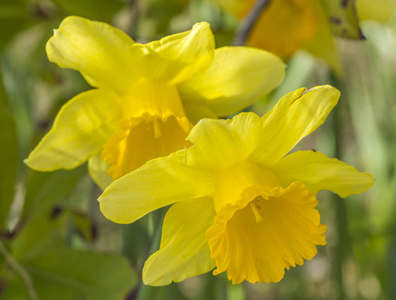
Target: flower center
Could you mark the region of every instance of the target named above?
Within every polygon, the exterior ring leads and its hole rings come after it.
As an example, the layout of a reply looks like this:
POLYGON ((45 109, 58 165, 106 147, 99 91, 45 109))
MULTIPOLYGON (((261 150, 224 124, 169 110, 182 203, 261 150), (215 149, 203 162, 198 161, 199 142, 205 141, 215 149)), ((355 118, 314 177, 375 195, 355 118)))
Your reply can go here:
POLYGON ((120 122, 121 132, 115 134, 108 140, 103 149, 102 154, 102 160, 111 165, 107 172, 114 180, 130 172, 146 163, 148 161, 157 157, 166 156, 173 152, 184 148, 190 146, 190 143, 185 141, 188 134, 192 127, 192 125, 186 116, 178 93, 175 87, 165 82, 153 82, 143 78, 133 86, 125 97, 123 108, 123 120, 120 122))
POLYGON ((187 118, 177 118, 173 116, 169 116, 168 118, 162 119, 157 116, 152 116, 148 114, 144 114, 140 117, 123 121, 121 125, 123 130, 121 133, 112 136, 105 145, 102 154, 102 160, 111 165, 107 172, 114 180, 128 173, 141 166, 151 159, 158 157, 166 156, 173 152, 191 146, 185 140, 191 127, 191 125, 187 118))

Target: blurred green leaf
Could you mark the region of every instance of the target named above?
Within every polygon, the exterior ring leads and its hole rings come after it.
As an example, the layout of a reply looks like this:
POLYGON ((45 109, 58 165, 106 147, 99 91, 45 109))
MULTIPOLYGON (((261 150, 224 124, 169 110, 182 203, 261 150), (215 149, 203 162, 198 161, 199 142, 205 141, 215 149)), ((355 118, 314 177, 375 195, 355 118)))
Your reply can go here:
POLYGON ((58 215, 56 210, 52 211, 53 212, 42 214, 42 215, 26 225, 13 241, 11 251, 13 256, 16 260, 27 259, 37 256, 37 254, 43 252, 47 248, 57 244, 61 244, 63 234, 66 229, 67 215, 63 214, 58 215))
POLYGON ((53 172, 43 172, 31 171, 28 176, 26 184, 26 192, 24 208, 22 215, 22 219, 31 218, 31 219, 36 217, 54 206, 63 202, 69 197, 76 185, 86 173, 86 166, 81 166, 73 170, 60 170, 53 172))
POLYGON ((66 13, 80 16, 100 21, 111 22, 113 15, 125 6, 124 2, 117 0, 86 0, 82 1, 80 0, 54 0, 53 2, 57 4, 60 8, 66 12, 66 13))
POLYGON ((329 19, 331 28, 334 35, 350 39, 365 39, 361 31, 359 24, 359 20, 356 12, 355 1, 339 0, 324 0, 323 2, 329 19))
POLYGON ((8 212, 13 198, 17 174, 18 158, 18 149, 15 120, 11 113, 9 104, 3 87, 2 76, 0 73, 0 145, 2 145, 0 160, 0 205, 0 229, 5 229, 8 212))
POLYGON ((116 299, 123 299, 126 295, 135 285, 137 281, 137 277, 134 271, 130 268, 128 260, 119 256, 65 248, 61 247, 53 247, 48 249, 33 259, 21 262, 21 264, 31 275, 33 279, 35 288, 38 294, 40 299, 56 299, 60 300, 81 299, 116 299))
MULTIPOLYGON (((60 246, 49 247, 32 259, 20 261, 19 264, 27 273, 33 281, 33 289, 37 294, 39 299, 53 299, 62 300, 79 299, 90 300, 125 299, 125 297, 133 288, 136 284, 137 278, 135 271, 129 265, 128 260, 121 256, 98 253, 88 251, 71 249, 64 248, 60 246)), ((26 284, 16 272, 9 272, 5 286, 5 291, 1 293, 2 299, 30 299, 26 284)))
MULTIPOLYGON (((66 212, 61 213, 55 211, 42 215, 27 225, 13 241, 11 255, 28 274, 31 278, 39 299, 122 299, 135 285, 137 281, 137 276, 131 268, 128 260, 124 257, 80 250, 65 248, 62 244, 62 236, 65 230, 70 214, 66 212)), ((7 279, 7 285, 12 290, 5 293, 14 299, 27 299, 25 292, 19 290, 26 285, 16 276, 8 274, 7 279)))
POLYGON ((20 276, 20 275, 15 272, 11 272, 10 269, 7 274, 7 278, 2 278, 5 279, 4 284, 3 282, 3 287, 4 288, 0 289, 0 293, 1 299, 5 299, 22 300, 31 299, 27 290, 24 282, 20 276))

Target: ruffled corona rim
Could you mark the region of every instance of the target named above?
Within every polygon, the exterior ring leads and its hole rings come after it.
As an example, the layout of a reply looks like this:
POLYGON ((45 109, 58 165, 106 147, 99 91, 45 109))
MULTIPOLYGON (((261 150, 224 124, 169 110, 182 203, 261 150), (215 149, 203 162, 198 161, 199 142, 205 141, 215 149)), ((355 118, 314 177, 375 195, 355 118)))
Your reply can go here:
POLYGON ((302 182, 295 182, 285 189, 278 187, 268 190, 260 186, 253 186, 244 190, 239 201, 234 205, 225 206, 216 216, 214 224, 206 233, 212 258, 216 259, 217 268, 213 271, 214 276, 227 270, 228 277, 235 285, 245 280, 252 283, 271 282, 279 282, 283 277, 286 269, 304 264, 304 259, 312 259, 317 253, 317 245, 326 245, 325 234, 326 226, 320 223, 320 216, 316 209, 317 201, 313 192, 309 192, 302 182))

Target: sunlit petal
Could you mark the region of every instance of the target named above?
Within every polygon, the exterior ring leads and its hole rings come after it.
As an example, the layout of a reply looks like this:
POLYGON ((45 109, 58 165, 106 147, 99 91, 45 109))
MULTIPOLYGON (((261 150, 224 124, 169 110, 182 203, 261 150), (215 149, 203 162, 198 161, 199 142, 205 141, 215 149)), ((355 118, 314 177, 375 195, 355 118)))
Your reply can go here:
POLYGON ((307 91, 303 88, 290 93, 281 98, 275 107, 263 117, 263 125, 261 134, 255 151, 249 158, 263 165, 273 165, 289 152, 300 140, 314 131, 324 122, 328 115, 337 103, 340 93, 338 90, 330 86, 319 86, 307 91))
POLYGON ((172 281, 177 282, 184 280, 186 278, 198 275, 209 271, 215 267, 215 260, 211 258, 207 239, 205 235, 206 230, 213 224, 215 213, 214 214, 213 202, 211 198, 201 198, 201 199, 179 202, 173 205, 168 211, 164 220, 162 237, 160 249, 148 258, 145 264, 143 271, 143 283, 156 286, 171 284, 172 281))
POLYGON ((244 160, 253 152, 257 143, 258 135, 262 122, 260 118, 255 113, 241 113, 231 120, 218 120, 206 119, 202 120, 192 129, 188 138, 194 145, 188 151, 194 165, 210 169, 217 170, 228 168, 234 164, 244 160))
POLYGON ((153 210, 163 207, 176 202, 207 196, 213 194, 214 174, 210 172, 194 168, 190 166, 184 150, 172 154, 167 157, 154 159, 132 172, 113 182, 103 193, 99 199, 101 210, 105 217, 117 223, 131 223, 153 210))
POLYGON ((116 94, 103 90, 91 90, 80 94, 65 104, 58 114, 51 129, 31 153, 25 162, 30 167, 36 170, 43 171, 50 171, 58 169, 72 169, 83 163, 90 157, 98 153, 111 135, 118 127, 118 122, 121 115, 120 100, 116 94))
POLYGON ((276 56, 271 53, 258 49, 243 47, 224 47, 216 49, 214 60, 210 68, 178 86, 183 101, 201 103, 205 105, 219 116, 224 116, 237 112, 255 102, 262 96, 268 93, 278 86, 283 79, 285 66, 283 62, 276 56))
POLYGON ((178 83, 188 79, 200 72, 208 68, 212 62, 214 54, 214 38, 208 23, 203 22, 195 24, 193 28, 189 31, 168 36, 158 41, 151 42, 145 45, 145 53, 142 70, 143 74, 147 77, 155 80, 164 81, 168 81, 174 83, 178 83))
POLYGON ((61 67, 74 69, 80 71, 85 77, 90 84, 96 87, 103 87, 110 88, 120 91, 125 90, 131 82, 137 75, 133 52, 138 51, 141 47, 136 46, 132 47, 134 43, 132 39, 125 33, 105 23, 93 21, 80 17, 72 16, 64 19, 60 25, 59 29, 55 30, 53 36, 47 43, 46 50, 50 61, 56 63, 61 67))
POLYGON ((347 164, 336 159, 330 159, 325 155, 319 152, 307 151, 300 151, 289 154, 273 166, 273 170, 281 182, 283 186, 287 186, 291 183, 298 180, 304 183, 310 191, 316 193, 322 190, 329 190, 340 195, 342 197, 346 197, 352 194, 359 194, 369 189, 374 183, 373 177, 367 173, 362 173, 347 164))

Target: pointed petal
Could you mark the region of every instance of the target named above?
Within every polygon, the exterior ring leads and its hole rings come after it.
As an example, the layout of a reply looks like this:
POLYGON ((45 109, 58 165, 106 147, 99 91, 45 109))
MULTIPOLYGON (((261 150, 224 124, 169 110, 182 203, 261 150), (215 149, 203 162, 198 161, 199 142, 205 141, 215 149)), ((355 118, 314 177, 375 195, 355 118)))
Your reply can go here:
POLYGON ((79 94, 64 105, 58 114, 51 129, 40 142, 25 161, 27 165, 33 169, 41 171, 52 171, 58 169, 72 169, 86 161, 89 157, 98 153, 112 133, 118 129, 118 121, 121 115, 120 100, 115 94, 108 91, 100 90, 92 90, 79 94))
POLYGON ((184 149, 165 157, 151 160, 141 167, 113 182, 103 193, 99 199, 100 204, 100 208, 105 217, 116 223, 131 223, 140 218, 149 212, 176 202, 207 196, 213 194, 214 174, 201 170, 192 168, 189 163, 184 149))
POLYGON ((91 177, 95 183, 99 186, 101 190, 103 190, 112 182, 112 178, 107 174, 107 171, 110 167, 110 165, 105 162, 101 159, 101 155, 100 153, 96 155, 89 158, 88 163, 88 170, 91 177))
POLYGON ((187 139, 195 144, 187 151, 191 158, 191 162, 194 166, 219 171, 217 170, 225 169, 245 159, 252 153, 256 146, 261 127, 262 121, 255 113, 240 113, 231 120, 223 120, 203 119, 192 129, 187 139))
POLYGON ((64 19, 58 29, 54 31, 54 36, 47 42, 46 49, 50 61, 55 63, 64 68, 70 68, 80 71, 85 77, 90 84, 96 87, 104 87, 119 90, 124 90, 136 76, 135 68, 133 63, 134 57, 132 53, 131 47, 134 43, 132 39, 125 33, 105 23, 93 21, 79 17, 73 16, 64 19))
POLYGON ((316 193, 322 190, 329 190, 344 198, 352 194, 359 194, 369 189, 374 183, 374 179, 370 174, 358 172, 356 169, 349 165, 336 159, 331 159, 322 153, 310 151, 298 151, 288 155, 279 161, 272 169, 280 180, 282 185, 286 186, 295 181, 300 181, 304 183, 310 191, 316 193))
POLYGON ((337 103, 340 93, 338 90, 330 86, 319 86, 307 91, 303 88, 297 90, 288 94, 281 98, 275 107, 263 117, 263 125, 261 134, 256 149, 250 158, 257 163, 268 166, 273 165, 289 152, 300 140, 314 131, 323 123, 333 108, 337 103))
POLYGON ((161 81, 170 81, 173 83, 178 83, 188 79, 200 72, 208 68, 212 62, 214 54, 214 38, 208 23, 204 22, 195 24, 191 30, 189 31, 168 36, 158 41, 151 42, 145 45, 144 69, 142 68, 143 75, 149 78, 161 81))
POLYGON ((184 102, 192 102, 203 103, 216 114, 219 116, 225 116, 239 111, 256 101, 262 96, 268 93, 278 86, 284 77, 285 64, 276 56, 269 52, 257 49, 244 47, 225 47, 215 50, 215 58, 210 68, 178 86, 182 98, 184 102))
POLYGON ((160 249, 152 255, 147 260, 143 269, 143 280, 144 284, 149 285, 160 286, 170 284, 172 281, 179 282, 189 277, 195 276, 209 271, 215 267, 215 260, 210 258, 210 252, 207 239, 205 235, 206 230, 213 225, 215 215, 212 198, 203 198, 199 199, 181 202, 174 204, 168 211, 164 220, 162 237, 160 249))

